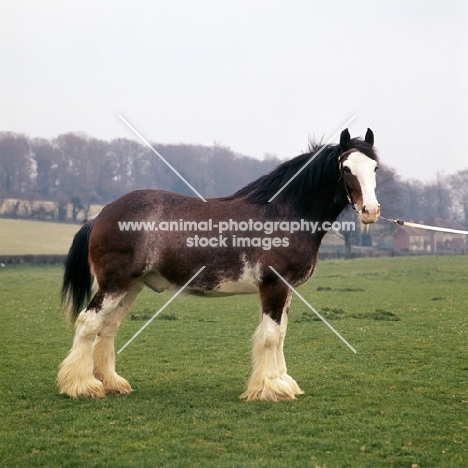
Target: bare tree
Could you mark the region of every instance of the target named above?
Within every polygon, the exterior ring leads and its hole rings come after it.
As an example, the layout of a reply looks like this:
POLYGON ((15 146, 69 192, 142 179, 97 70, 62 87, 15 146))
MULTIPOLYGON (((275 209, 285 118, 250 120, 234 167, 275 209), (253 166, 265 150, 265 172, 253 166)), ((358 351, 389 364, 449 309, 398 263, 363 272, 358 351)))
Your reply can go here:
POLYGON ((468 227, 468 168, 457 172, 449 177, 450 186, 452 190, 453 197, 455 204, 455 209, 459 210, 463 217, 465 226, 468 227))
POLYGON ((35 181, 31 187, 41 198, 46 199, 52 198, 58 193, 59 177, 59 172, 60 154, 56 145, 45 139, 40 139, 38 138, 31 141, 30 144, 33 160, 34 160, 36 169, 35 174, 35 181))
POLYGON ((382 214, 387 217, 396 218, 403 216, 403 209, 405 201, 405 192, 404 183, 402 183, 400 178, 397 174, 395 169, 389 167, 383 164, 380 164, 377 174, 377 183, 376 194, 381 206, 382 214))
POLYGON ((6 192, 11 196, 18 196, 27 195, 29 189, 33 168, 28 139, 25 136, 8 132, 0 133, 0 189, 6 192))
POLYGON ((453 207, 452 196, 447 178, 438 173, 437 173, 435 181, 430 183, 424 184, 421 195, 423 219, 427 222, 435 218, 444 219, 451 219, 453 216, 453 207))
MULTIPOLYGON (((360 232, 351 230, 343 230, 338 231, 344 240, 345 254, 345 259, 352 259, 352 253, 353 237, 355 244, 359 244, 359 240, 360 232)), ((341 223, 353 221, 357 226, 359 223, 356 219, 356 214, 349 204, 342 212, 337 219, 341 223)))

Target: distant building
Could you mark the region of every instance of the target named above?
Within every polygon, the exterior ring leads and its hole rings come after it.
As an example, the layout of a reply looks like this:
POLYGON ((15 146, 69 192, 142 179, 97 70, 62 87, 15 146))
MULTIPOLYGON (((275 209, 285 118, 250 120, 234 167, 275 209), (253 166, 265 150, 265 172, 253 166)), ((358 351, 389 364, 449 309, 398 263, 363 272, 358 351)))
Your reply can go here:
POLYGON ((394 238, 394 251, 400 253, 429 253, 433 252, 431 245, 431 236, 429 232, 421 229, 405 226, 401 226, 395 231, 394 238))
MULTIPOLYGON (((434 253, 453 252, 459 251, 468 247, 468 236, 463 234, 448 233, 432 231, 432 244, 434 253)), ((433 219, 430 224, 436 226, 442 226, 450 229, 461 230, 467 230, 461 223, 456 220, 449 220, 433 219)))
MULTIPOLYGON (((394 232, 394 251, 397 253, 456 253, 468 248, 467 235, 432 231, 406 226, 401 226, 394 232)), ((450 220, 434 219, 429 224, 433 226, 445 227, 451 229, 462 230, 466 230, 462 224, 455 220, 450 220)))

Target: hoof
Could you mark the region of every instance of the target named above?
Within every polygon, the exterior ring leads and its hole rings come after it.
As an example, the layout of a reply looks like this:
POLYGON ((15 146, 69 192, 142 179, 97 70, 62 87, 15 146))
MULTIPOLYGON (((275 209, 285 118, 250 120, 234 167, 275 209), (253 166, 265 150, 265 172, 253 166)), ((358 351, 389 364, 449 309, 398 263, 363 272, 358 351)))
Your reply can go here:
POLYGON ((68 357, 61 365, 58 374, 57 381, 61 394, 66 394, 73 398, 83 397, 88 398, 101 398, 105 396, 104 388, 101 381, 95 378, 92 373, 85 372, 86 369, 76 369, 77 366, 68 357))
POLYGON ((104 390, 106 394, 117 395, 122 395, 129 394, 133 391, 131 387, 127 380, 123 378, 116 374, 112 378, 103 380, 102 385, 103 383, 104 390))
POLYGON ((61 382, 59 377, 58 381, 60 389, 60 394, 66 394, 72 398, 77 398, 81 397, 86 398, 103 398, 105 394, 104 388, 102 382, 96 379, 90 379, 86 381, 80 381, 71 383, 67 383, 61 382))
POLYGON ((287 382, 290 386, 291 390, 294 394, 295 395, 300 395, 305 393, 305 392, 301 390, 297 383, 292 377, 287 374, 281 375, 281 379, 287 382))
POLYGON ((259 400, 276 402, 286 400, 294 400, 298 394, 303 394, 304 392, 300 389, 295 381, 290 376, 289 379, 266 379, 258 385, 249 385, 248 389, 239 397, 247 401, 255 401, 259 400))

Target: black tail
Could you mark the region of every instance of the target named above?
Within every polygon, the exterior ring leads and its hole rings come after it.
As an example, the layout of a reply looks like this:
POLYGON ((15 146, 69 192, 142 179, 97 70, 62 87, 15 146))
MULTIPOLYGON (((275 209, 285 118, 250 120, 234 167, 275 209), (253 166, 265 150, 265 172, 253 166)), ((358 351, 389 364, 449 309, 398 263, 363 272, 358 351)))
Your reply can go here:
POLYGON ((91 273, 88 261, 88 244, 91 231, 94 223, 94 219, 89 219, 75 235, 71 246, 65 261, 65 268, 61 293, 62 297, 62 302, 66 307, 68 317, 73 324, 80 312, 83 305, 90 299, 93 279, 91 273))

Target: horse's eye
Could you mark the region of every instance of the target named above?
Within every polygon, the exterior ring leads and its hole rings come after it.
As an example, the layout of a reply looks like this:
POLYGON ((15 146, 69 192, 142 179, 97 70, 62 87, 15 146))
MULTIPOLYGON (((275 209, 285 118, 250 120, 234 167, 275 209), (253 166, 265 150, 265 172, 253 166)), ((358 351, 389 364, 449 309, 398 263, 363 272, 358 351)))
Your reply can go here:
POLYGON ((349 167, 348 166, 344 166, 343 169, 344 172, 349 174, 350 172, 351 174, 351 171, 349 167))

